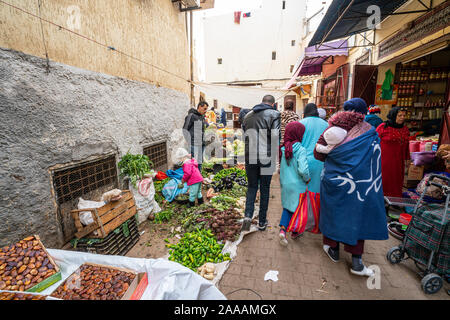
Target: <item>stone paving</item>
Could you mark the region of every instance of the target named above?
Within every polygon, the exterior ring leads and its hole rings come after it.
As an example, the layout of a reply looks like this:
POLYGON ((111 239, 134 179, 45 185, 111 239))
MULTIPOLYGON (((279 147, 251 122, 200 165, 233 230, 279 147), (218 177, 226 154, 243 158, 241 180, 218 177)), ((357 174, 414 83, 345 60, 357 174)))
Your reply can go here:
POLYGON ((300 239, 293 240, 288 237, 289 244, 286 248, 279 244, 278 235, 279 229, 278 225, 281 214, 281 197, 278 176, 274 176, 271 189, 271 196, 268 213, 269 228, 263 232, 259 231, 246 235, 238 247, 237 256, 232 262, 220 281, 218 286, 221 292, 231 300, 259 300, 261 295, 262 300, 362 300, 394 300, 398 299, 405 300, 417 299, 426 300, 450 300, 447 290, 450 285, 444 281, 444 287, 437 293, 433 295, 428 295, 423 292, 420 282, 421 278, 417 274, 417 268, 411 260, 407 260, 395 265, 390 264, 386 258, 387 251, 392 247, 397 245, 401 242, 391 236, 389 240, 381 241, 366 241, 365 250, 363 261, 367 266, 374 265, 378 266, 380 271, 380 289, 369 289, 367 285, 367 277, 362 277, 351 274, 349 270, 351 263, 351 255, 345 252, 341 245, 340 261, 336 263, 332 262, 322 249, 322 235, 307 233, 300 239), (271 270, 279 271, 277 282, 270 281, 264 281, 265 274, 271 270))

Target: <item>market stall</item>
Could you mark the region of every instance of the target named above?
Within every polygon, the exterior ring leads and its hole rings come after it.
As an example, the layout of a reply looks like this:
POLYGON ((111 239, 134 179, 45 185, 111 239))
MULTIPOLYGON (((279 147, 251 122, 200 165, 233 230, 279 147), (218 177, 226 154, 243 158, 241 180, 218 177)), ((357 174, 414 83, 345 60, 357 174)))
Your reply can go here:
MULTIPOLYGON (((191 299, 195 300, 212 299, 226 299, 214 285, 203 278, 180 265, 163 259, 142 259, 113 255, 103 255, 55 249, 46 249, 39 241, 39 236, 31 236, 0 250, 0 297, 4 292, 28 293, 32 292, 37 293, 41 296, 49 296, 55 299, 70 300, 140 300, 191 299), (40 252, 38 256, 35 252, 40 252)), ((21 299, 27 299, 24 295, 21 299)))
MULTIPOLYGON (((245 235, 258 230, 254 224, 249 232, 241 232, 241 228, 247 183, 245 171, 236 167, 223 169, 215 173, 205 166, 204 175, 209 177, 203 185, 208 201, 198 207, 186 208, 183 204, 165 200, 163 188, 179 177, 180 172, 169 170, 165 173, 151 173, 148 167, 135 177, 129 177, 130 187, 135 187, 142 198, 145 194, 141 185, 145 179, 154 179, 152 199, 158 199, 162 208, 157 212, 151 212, 146 221, 157 224, 164 219, 164 212, 178 210, 180 235, 173 243, 166 239, 167 254, 157 259, 134 258, 123 256, 129 250, 121 251, 108 250, 109 246, 117 250, 122 238, 112 243, 110 237, 122 237, 133 240, 133 235, 139 232, 135 226, 139 223, 136 211, 136 197, 128 190, 110 190, 102 196, 103 202, 84 200, 84 205, 99 205, 94 208, 86 207, 72 211, 80 231, 72 242, 73 250, 46 249, 40 241, 38 236, 32 236, 0 249, 0 297, 7 299, 93 300, 202 299, 225 299, 224 295, 215 287, 237 253, 237 247, 245 235), (89 217, 83 216, 84 225, 79 219, 79 215, 89 213, 89 217), (26 295, 31 292, 40 293, 37 295, 26 295), (126 228, 129 236, 123 236, 126 228)), ((127 155, 124 159, 129 161, 141 159, 127 155)), ((125 160, 121 165, 123 169, 125 160)))
MULTIPOLYGON (((441 158, 436 156, 439 147, 447 142, 440 139, 444 129, 449 110, 450 66, 448 59, 450 52, 447 48, 410 61, 396 63, 395 76, 393 86, 393 100, 396 92, 396 100, 394 105, 407 109, 406 122, 410 131, 411 139, 409 148, 411 161, 407 165, 407 170, 404 184, 404 188, 415 188, 426 173, 446 171, 441 158)), ((381 95, 382 88, 377 88, 377 95, 381 95)))
MULTIPOLYGON (((393 106, 397 106, 406 109, 406 124, 410 132, 409 151, 409 159, 406 163, 402 199, 386 197, 386 201, 389 207, 396 205, 401 206, 401 210, 395 214, 390 213, 389 217, 391 221, 388 227, 393 236, 402 239, 414 208, 415 202, 419 199, 430 176, 434 174, 450 177, 450 169, 449 162, 445 158, 450 148, 448 121, 450 114, 450 65, 448 59, 450 52, 447 48, 407 61, 398 62, 395 66, 395 71, 390 89, 386 86, 378 85, 376 95, 377 103, 389 102, 393 106)), ((431 187, 423 199, 425 204, 442 204, 445 199, 442 193, 431 187)), ((447 184, 446 180, 438 183, 447 184)))

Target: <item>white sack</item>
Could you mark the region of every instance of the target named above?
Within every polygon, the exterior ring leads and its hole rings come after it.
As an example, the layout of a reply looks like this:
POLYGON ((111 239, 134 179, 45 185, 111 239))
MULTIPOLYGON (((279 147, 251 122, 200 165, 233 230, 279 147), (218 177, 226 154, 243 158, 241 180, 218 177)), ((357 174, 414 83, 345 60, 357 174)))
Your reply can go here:
MULTIPOLYGON (((104 201, 95 201, 85 200, 80 197, 79 200, 78 205, 78 209, 89 209, 99 208, 106 204, 105 203, 104 201)), ((84 211, 79 213, 80 222, 84 225, 88 225, 94 222, 94 220, 90 211, 84 211)))

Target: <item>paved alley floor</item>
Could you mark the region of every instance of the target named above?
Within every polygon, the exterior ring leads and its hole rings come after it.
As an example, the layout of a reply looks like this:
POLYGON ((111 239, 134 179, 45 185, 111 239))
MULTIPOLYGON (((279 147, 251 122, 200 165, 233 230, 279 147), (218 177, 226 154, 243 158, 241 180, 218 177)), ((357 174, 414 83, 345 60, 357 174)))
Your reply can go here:
POLYGON ((444 281, 444 286, 439 292, 433 295, 428 295, 423 292, 420 282, 421 278, 417 274, 417 268, 411 260, 407 260, 392 266, 386 259, 386 253, 390 248, 400 244, 400 241, 392 237, 384 241, 366 241, 365 250, 363 261, 367 266, 376 265, 380 271, 379 289, 369 289, 367 283, 367 277, 362 277, 351 274, 349 270, 351 263, 351 255, 345 252, 341 244, 340 261, 336 263, 332 262, 322 249, 322 235, 307 233, 301 238, 294 241, 288 237, 289 243, 286 248, 279 244, 278 235, 279 229, 278 225, 281 214, 281 199, 278 175, 274 176, 271 189, 271 198, 269 204, 268 219, 270 228, 263 232, 259 231, 246 235, 238 247, 237 256, 232 262, 219 283, 219 290, 231 300, 259 300, 261 295, 262 300, 301 300, 305 299, 324 300, 332 299, 337 300, 392 300, 396 299, 409 300, 413 299, 430 300, 450 300, 447 290, 450 285, 444 281), (263 280, 265 275, 269 270, 275 270, 279 272, 277 282, 263 280))

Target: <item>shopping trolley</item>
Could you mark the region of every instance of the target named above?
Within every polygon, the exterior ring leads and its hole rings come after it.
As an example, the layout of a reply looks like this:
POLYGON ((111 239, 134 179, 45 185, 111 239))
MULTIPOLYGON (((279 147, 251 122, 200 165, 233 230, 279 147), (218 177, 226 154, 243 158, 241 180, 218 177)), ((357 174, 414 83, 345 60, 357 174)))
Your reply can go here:
POLYGON ((437 292, 443 287, 443 278, 449 279, 450 275, 450 246, 448 222, 450 191, 450 178, 440 175, 432 174, 429 179, 420 197, 415 206, 412 214, 412 218, 407 228, 401 245, 391 248, 387 253, 387 258, 390 263, 397 264, 409 258, 414 261, 420 272, 422 289, 428 294, 432 294, 437 292), (446 200, 444 205, 434 204, 426 204, 422 203, 423 198, 430 184, 441 188, 446 200), (437 178, 447 181, 447 185, 435 183, 431 180, 437 178))

